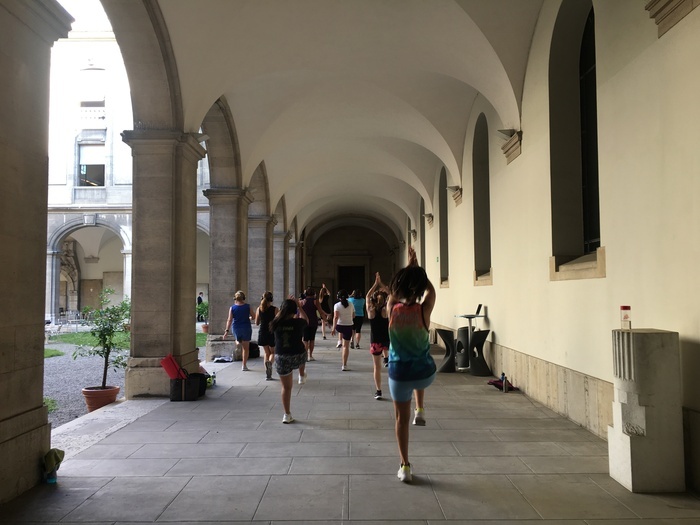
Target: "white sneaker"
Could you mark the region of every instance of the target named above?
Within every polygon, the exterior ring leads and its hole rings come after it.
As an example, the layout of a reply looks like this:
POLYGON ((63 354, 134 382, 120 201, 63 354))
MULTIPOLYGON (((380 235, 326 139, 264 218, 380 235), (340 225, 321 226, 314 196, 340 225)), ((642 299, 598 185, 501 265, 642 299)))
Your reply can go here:
POLYGON ((305 384, 307 379, 308 373, 306 373, 303 375, 300 374, 298 380, 298 384, 302 385, 305 384))
POLYGON ((398 471, 397 476, 400 481, 408 483, 412 482, 412 475, 411 464, 401 465, 398 471))
POLYGON ((343 371, 347 371, 351 370, 345 365, 342 365, 341 370, 343 371))
POLYGON ((342 344, 339 340, 336 346, 336 348, 341 348, 342 344))
POLYGON ((416 409, 414 415, 413 425, 421 426, 425 426, 426 425, 425 414, 425 410, 423 409, 416 409))
POLYGON ((285 413, 282 421, 285 425, 294 421, 294 419, 290 413, 289 414, 285 413))
POLYGON ((309 356, 307 360, 308 361, 316 361, 316 360, 313 356, 309 356))
POLYGON ((249 368, 246 366, 242 366, 241 370, 244 371, 249 371, 249 368))

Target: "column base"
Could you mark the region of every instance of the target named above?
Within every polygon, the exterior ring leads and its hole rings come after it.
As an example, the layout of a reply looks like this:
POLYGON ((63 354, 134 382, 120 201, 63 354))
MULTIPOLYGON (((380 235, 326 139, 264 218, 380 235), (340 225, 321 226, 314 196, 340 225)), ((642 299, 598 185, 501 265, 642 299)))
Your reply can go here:
MULTIPOLYGON (((125 376, 125 395, 126 399, 149 397, 170 397, 170 378, 160 364, 162 357, 135 358, 130 357, 125 376)), ((180 365, 190 373, 199 372, 198 350, 179 356, 174 356, 180 365)))

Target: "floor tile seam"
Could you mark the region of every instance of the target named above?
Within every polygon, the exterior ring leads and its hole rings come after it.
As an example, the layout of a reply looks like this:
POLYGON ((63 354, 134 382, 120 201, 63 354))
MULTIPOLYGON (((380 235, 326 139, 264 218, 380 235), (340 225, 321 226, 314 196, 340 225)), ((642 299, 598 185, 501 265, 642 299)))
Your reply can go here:
POLYGON ((540 518, 544 520, 545 518, 543 515, 535 506, 530 500, 518 487, 514 482, 510 474, 505 474, 506 479, 507 478, 513 489, 517 491, 520 495, 540 518))
POLYGON ((643 519, 645 518, 633 510, 630 506, 626 504, 605 487, 597 482, 589 475, 585 477, 587 477, 594 485, 607 494, 617 502, 632 513, 635 516, 639 519, 643 519))

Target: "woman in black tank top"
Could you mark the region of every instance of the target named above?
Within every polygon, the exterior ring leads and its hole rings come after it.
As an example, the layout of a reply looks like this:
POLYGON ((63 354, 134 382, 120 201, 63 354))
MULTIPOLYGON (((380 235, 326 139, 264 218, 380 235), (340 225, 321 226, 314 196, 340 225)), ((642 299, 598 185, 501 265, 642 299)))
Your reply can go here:
POLYGON ((386 308, 388 292, 388 288, 381 281, 379 271, 375 276, 375 282, 367 294, 367 316, 370 321, 370 352, 373 358, 374 369, 373 374, 376 390, 374 397, 376 400, 382 399, 381 378, 382 358, 384 362, 385 367, 388 362, 388 353, 390 340, 388 331, 389 323, 388 312, 386 308))

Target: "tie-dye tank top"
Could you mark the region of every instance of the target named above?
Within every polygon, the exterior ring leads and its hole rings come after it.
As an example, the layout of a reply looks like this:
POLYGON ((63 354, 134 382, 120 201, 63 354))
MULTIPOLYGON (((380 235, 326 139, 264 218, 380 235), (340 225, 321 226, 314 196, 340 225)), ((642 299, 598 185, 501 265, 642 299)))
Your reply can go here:
POLYGON ((421 303, 410 304, 396 303, 390 312, 389 325, 390 344, 389 351, 389 368, 388 373, 390 378, 397 381, 404 381, 424 379, 436 373, 436 365, 430 353, 429 333, 424 323, 421 303))

